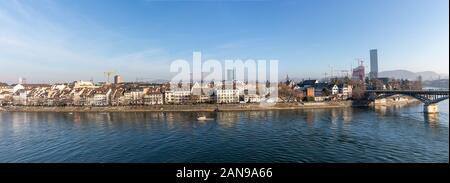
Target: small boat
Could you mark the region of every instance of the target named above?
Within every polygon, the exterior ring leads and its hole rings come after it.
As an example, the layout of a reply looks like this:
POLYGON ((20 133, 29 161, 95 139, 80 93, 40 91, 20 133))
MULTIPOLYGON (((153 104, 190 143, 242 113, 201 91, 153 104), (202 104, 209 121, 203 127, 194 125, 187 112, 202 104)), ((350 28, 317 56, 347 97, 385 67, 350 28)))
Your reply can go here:
POLYGON ((201 116, 196 119, 200 121, 213 120, 212 118, 206 118, 206 116, 201 116))

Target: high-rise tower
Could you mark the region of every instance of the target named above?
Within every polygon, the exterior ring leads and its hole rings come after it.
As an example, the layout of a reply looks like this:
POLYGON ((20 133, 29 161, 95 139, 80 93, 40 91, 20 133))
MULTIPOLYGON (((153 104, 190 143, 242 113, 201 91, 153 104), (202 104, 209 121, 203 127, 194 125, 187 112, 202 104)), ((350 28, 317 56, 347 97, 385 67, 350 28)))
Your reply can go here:
POLYGON ((377 49, 373 49, 371 50, 370 51, 370 73, 369 75, 370 79, 374 79, 378 78, 378 62, 377 49))

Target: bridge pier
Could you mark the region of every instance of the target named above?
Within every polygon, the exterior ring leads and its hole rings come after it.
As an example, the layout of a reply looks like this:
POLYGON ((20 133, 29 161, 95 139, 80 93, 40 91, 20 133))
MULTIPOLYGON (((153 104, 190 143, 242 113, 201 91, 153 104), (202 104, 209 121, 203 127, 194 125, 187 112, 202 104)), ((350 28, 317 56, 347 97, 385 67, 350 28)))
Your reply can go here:
POLYGON ((424 113, 432 114, 433 113, 439 113, 438 105, 435 103, 433 104, 425 104, 424 107, 424 113))

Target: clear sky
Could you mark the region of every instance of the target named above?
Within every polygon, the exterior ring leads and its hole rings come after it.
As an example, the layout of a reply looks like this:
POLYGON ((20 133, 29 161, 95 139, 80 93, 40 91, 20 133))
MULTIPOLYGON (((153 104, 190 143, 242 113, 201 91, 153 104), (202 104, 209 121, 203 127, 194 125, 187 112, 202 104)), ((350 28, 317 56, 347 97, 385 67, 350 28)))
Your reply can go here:
POLYGON ((355 58, 365 58, 369 67, 369 49, 377 48, 379 56, 379 70, 405 69, 417 72, 430 70, 440 73, 449 73, 449 0, 297 0, 293 1, 237 0, 228 1, 224 0, 213 1, 203 0, 171 0, 167 1, 149 0, 126 1, 122 0, 30 0, 26 1, 0 0, 0 81, 12 83, 17 81, 17 77, 25 77, 30 82, 55 82, 79 80, 88 80, 92 77, 97 81, 104 80, 103 71, 113 70, 122 75, 126 80, 133 81, 137 77, 160 79, 169 79, 169 64, 175 59, 192 60, 192 51, 202 51, 204 59, 279 59, 280 75, 288 74, 293 77, 322 77, 324 72, 330 72, 330 65, 336 70, 347 70, 356 65, 355 58))

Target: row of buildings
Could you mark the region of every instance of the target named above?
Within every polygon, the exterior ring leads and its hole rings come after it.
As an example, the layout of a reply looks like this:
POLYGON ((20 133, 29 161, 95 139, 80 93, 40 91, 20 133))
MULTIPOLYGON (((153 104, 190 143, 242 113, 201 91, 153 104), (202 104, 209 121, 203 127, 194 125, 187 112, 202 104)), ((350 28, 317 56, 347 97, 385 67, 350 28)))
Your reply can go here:
MULTIPOLYGON (((44 106, 100 106, 141 105, 176 104, 199 103, 228 103, 251 102, 260 102, 261 98, 256 93, 248 90, 249 85, 239 82, 235 82, 230 84, 220 83, 215 84, 211 83, 206 84, 202 83, 195 83, 191 84, 186 88, 170 88, 170 84, 123 83, 115 84, 106 84, 96 85, 91 82, 81 81, 77 81, 70 84, 56 84, 52 85, 44 84, 22 84, 8 85, 4 83, 0 83, 0 105, 21 105, 44 106)), ((265 88, 264 93, 269 92, 265 88)))
POLYGON ((300 91, 303 93, 304 99, 304 100, 313 101, 339 100, 346 100, 352 98, 353 85, 344 83, 338 84, 329 83, 325 82, 321 82, 318 80, 305 80, 295 85, 294 90, 300 91))
MULTIPOLYGON (((131 83, 95 84, 91 82, 83 81, 78 81, 68 84, 56 84, 52 85, 44 84, 20 84, 8 85, 4 83, 0 83, 0 105, 19 105, 42 106, 110 106, 135 105, 187 104, 200 103, 216 103, 220 104, 231 103, 246 103, 273 102, 285 102, 284 100, 278 99, 267 100, 268 96, 275 93, 274 88, 268 87, 269 83, 252 83, 236 81, 230 82, 216 82, 204 83, 198 82, 187 84, 187 87, 170 87, 170 83, 162 84, 131 83)), ((316 80, 308 80, 297 83, 288 80, 286 83, 278 83, 280 85, 284 84, 289 86, 289 90, 299 93, 301 97, 294 100, 298 102, 304 100, 314 98, 315 101, 347 99, 351 97, 351 93, 352 89, 351 85, 334 85, 320 82, 316 80)))
POLYGON ((139 85, 135 84, 131 85, 123 84, 110 84, 96 85, 91 82, 82 81, 78 81, 71 84, 57 84, 53 85, 43 84, 17 84, 9 86, 5 84, 0 84, 0 105, 21 105, 44 106, 64 106, 68 105, 81 106, 96 106, 119 105, 146 104, 163 104, 161 88, 159 85, 139 85))

